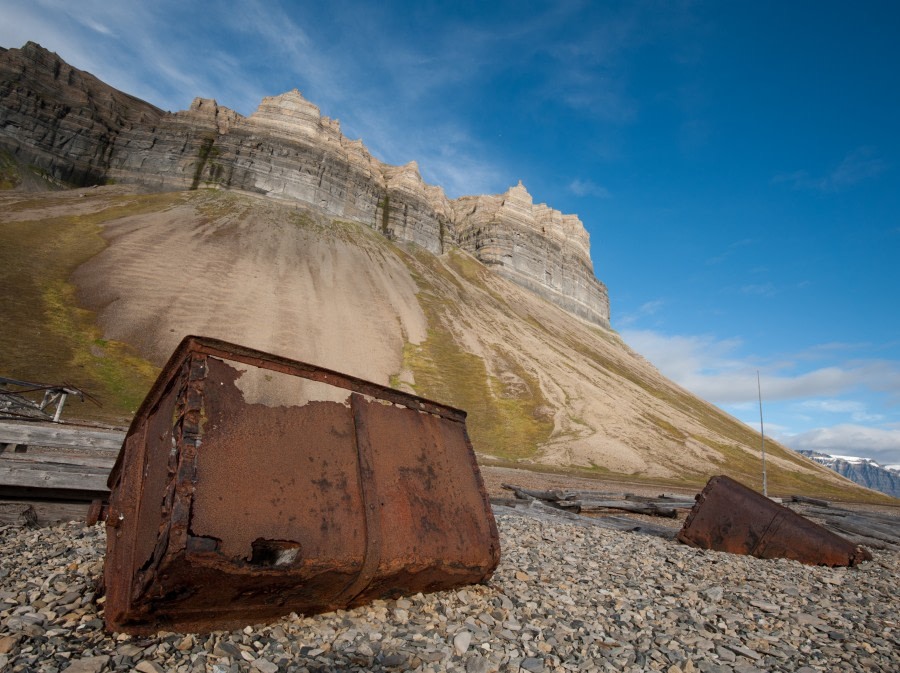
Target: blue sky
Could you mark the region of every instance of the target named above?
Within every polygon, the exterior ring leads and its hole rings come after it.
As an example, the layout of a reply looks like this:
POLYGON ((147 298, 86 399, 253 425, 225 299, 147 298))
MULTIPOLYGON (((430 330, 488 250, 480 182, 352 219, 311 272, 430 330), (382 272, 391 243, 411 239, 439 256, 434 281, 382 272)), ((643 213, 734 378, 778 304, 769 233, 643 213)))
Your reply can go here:
POLYGON ((590 233, 596 273, 610 288, 613 325, 631 345, 677 382, 758 428, 756 372, 760 371, 767 433, 790 445, 900 464, 900 262, 900 4, 893 2, 607 2, 489 3, 133 2, 0 0, 0 46, 17 47, 32 39, 117 87, 171 111, 187 108, 194 96, 210 97, 247 115, 262 97, 297 88, 382 160, 396 165, 416 160, 426 181, 443 186, 449 195, 502 192, 521 179, 537 201, 580 216, 590 233))

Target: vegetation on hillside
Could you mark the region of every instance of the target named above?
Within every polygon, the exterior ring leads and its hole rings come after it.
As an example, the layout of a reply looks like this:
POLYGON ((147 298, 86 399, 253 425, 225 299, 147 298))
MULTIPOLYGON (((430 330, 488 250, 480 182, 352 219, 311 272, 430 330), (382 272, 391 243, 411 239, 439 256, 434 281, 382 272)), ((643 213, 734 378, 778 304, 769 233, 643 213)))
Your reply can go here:
MULTIPOLYGON (((59 216, 0 224, 0 284, 5 289, 0 295, 0 312, 4 320, 4 329, 0 330, 0 372, 9 377, 45 383, 65 383, 81 388, 97 399, 102 405, 71 403, 67 413, 114 423, 128 423, 159 371, 126 344, 104 339, 92 312, 79 308, 74 287, 68 279, 79 265, 104 249, 105 243, 100 234, 100 223, 119 217, 162 209, 179 197, 169 194, 158 195, 110 197, 104 209, 87 215, 59 216)), ((14 211, 26 210, 30 207, 48 204, 47 196, 41 196, 39 203, 26 200, 7 207, 14 211)))
MULTIPOLYGON (((0 224, 0 313, 5 319, 0 334, 0 374, 15 378, 80 386, 103 403, 102 409, 88 403, 67 408, 69 414, 117 423, 127 423, 159 371, 129 345, 105 339, 93 313, 78 307, 78 296, 70 278, 77 267, 104 250, 103 225, 121 218, 157 213, 177 205, 190 204, 203 226, 264 215, 278 227, 294 228, 365 247, 374 263, 390 255, 402 260, 419 289, 416 297, 428 324, 425 340, 403 346, 401 369, 390 384, 468 411, 467 426, 475 449, 508 465, 566 473, 573 467, 536 465, 550 440, 568 440, 567 430, 554 436, 554 414, 563 413, 573 427, 600 433, 594 420, 577 418, 577 407, 569 407, 569 392, 552 399, 555 374, 541 364, 548 360, 578 373, 588 395, 619 395, 626 391, 635 402, 635 444, 664 446, 667 452, 707 446, 708 462, 665 480, 640 473, 614 474, 601 461, 578 469, 583 475, 697 487, 713 474, 728 474, 757 489, 762 486, 757 432, 663 378, 631 352, 614 332, 567 321, 545 326, 541 305, 511 299, 493 273, 469 255, 453 249, 439 258, 412 245, 397 245, 362 225, 329 220, 315 213, 233 193, 206 190, 148 195, 117 195, 97 190, 89 208, 67 208, 80 203, 69 194, 3 197, 8 220, 0 224), (530 354, 514 350, 519 343, 530 343, 530 354), (528 342, 515 339, 515 331, 529 334, 528 342)), ((837 499, 847 498, 847 487, 821 477, 804 459, 776 443, 766 441, 770 461, 768 481, 770 494, 806 493, 837 499), (784 469, 785 463, 804 469, 784 469)), ((874 493, 853 488, 854 498, 887 501, 874 493)))
POLYGON ((21 180, 17 164, 11 154, 5 150, 0 150, 0 190, 11 190, 18 186, 21 180))
MULTIPOLYGON (((398 253, 407 263, 420 289, 418 298, 429 324, 428 338, 420 344, 406 344, 403 356, 404 367, 413 373, 415 393, 468 411, 467 427, 473 443, 483 452, 505 459, 534 458, 539 452, 540 446, 549 439, 554 424, 546 412, 547 405, 536 379, 517 362, 515 356, 498 350, 492 351, 492 360, 502 360, 505 370, 513 374, 518 385, 510 386, 489 370, 483 358, 468 352, 451 326, 462 321, 454 303, 447 300, 446 288, 439 287, 438 283, 453 285, 459 290, 463 290, 456 279, 438 259, 426 252, 417 250, 413 256, 398 249, 398 253)), ((478 263, 451 252, 453 263, 462 265, 478 263)))

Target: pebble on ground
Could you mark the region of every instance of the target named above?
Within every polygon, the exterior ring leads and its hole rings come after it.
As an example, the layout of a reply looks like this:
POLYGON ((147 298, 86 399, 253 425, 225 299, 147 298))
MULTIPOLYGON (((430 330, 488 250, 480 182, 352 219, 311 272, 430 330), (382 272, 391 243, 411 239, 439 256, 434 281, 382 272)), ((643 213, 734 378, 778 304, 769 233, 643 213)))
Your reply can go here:
POLYGON ((786 560, 771 561, 698 550, 656 538, 538 521, 504 513, 498 517, 503 552, 500 566, 489 583, 457 590, 376 602, 360 608, 307 617, 292 614, 275 623, 204 635, 161 633, 149 638, 104 633, 102 609, 93 592, 102 571, 105 529, 72 523, 40 529, 0 527, 0 672, 91 673, 134 670, 143 673, 252 673, 348 671, 526 671, 532 673, 564 671, 662 671, 666 673, 706 673, 900 671, 900 616, 895 592, 900 583, 900 553, 874 552, 875 560, 852 569, 810 567, 786 560))

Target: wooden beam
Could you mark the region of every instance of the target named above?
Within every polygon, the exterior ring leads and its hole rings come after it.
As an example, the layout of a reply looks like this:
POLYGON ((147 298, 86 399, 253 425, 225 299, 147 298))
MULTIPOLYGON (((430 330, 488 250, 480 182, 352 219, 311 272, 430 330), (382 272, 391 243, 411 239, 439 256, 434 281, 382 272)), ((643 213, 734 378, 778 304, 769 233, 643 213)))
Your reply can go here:
POLYGON ((109 490, 106 485, 109 470, 102 470, 86 467, 58 465, 48 469, 47 465, 21 463, 13 464, 3 461, 0 465, 0 493, 7 495, 43 497, 50 499, 62 499, 91 500, 95 498, 108 496, 109 490))
POLYGON ((45 526, 60 522, 73 521, 82 521, 86 519, 91 504, 84 502, 68 502, 37 500, 20 501, 12 500, 0 500, 0 524, 27 525, 45 526))
POLYGON ((123 444, 126 432, 122 431, 92 428, 62 424, 47 424, 32 422, 19 422, 0 420, 0 444, 19 444, 44 446, 58 448, 80 448, 107 451, 117 453, 123 444))
POLYGON ((100 455, 94 454, 90 455, 78 454, 42 453, 29 452, 25 453, 12 453, 0 455, 0 464, 12 468, 18 465, 46 465, 48 470, 61 465, 63 469, 74 467, 101 470, 108 474, 115 463, 116 458, 112 455, 100 455))

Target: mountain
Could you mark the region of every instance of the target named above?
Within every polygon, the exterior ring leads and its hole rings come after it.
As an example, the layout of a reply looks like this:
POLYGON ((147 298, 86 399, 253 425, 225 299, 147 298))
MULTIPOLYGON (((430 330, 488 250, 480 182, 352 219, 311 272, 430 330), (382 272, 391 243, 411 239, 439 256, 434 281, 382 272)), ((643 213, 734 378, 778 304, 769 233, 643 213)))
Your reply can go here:
POLYGON ((866 487, 895 497, 900 498, 900 470, 879 465, 876 461, 870 459, 845 456, 834 456, 810 450, 799 450, 798 452, 827 467, 856 483, 866 487))
MULTIPOLYGON (((0 147, 8 191, 0 193, 0 311, 0 370, 22 379, 72 383, 88 389, 104 405, 73 407, 79 414, 122 422, 135 410, 163 362, 184 334, 202 334, 295 358, 410 391, 465 409, 471 438, 481 461, 695 485, 721 472, 760 487, 759 436, 747 426, 674 384, 625 344, 610 326, 607 290, 594 276, 586 233, 579 219, 534 202, 521 183, 502 194, 447 199, 441 188, 424 184, 415 165, 387 166, 371 156, 361 142, 344 139, 337 125, 294 91, 264 100, 255 114, 245 118, 208 100, 196 99, 189 110, 169 114, 111 88, 36 45, 0 51, 0 147), (65 184, 75 188, 37 192, 28 190, 65 184)), ((879 498, 827 469, 773 442, 766 445, 771 491, 879 498)), ((248 379, 240 383, 248 403, 284 404, 297 393, 248 379)))
POLYGON ((504 276, 593 323, 609 326, 609 302, 606 287, 595 277, 589 251, 589 236, 579 218, 536 203, 520 183, 503 194, 448 199, 440 187, 424 184, 414 161, 402 167, 386 165, 372 157, 361 141, 348 140, 341 134, 339 121, 325 117, 296 90, 264 99, 255 113, 247 118, 208 99, 195 99, 189 110, 169 114, 105 85, 90 74, 79 71, 33 42, 21 48, 0 51, 0 145, 22 163, 31 165, 57 179, 76 185, 115 183, 139 184, 158 190, 213 187, 257 193, 307 204, 327 215, 373 227, 392 239, 412 242, 438 255, 449 246, 460 246, 504 276))

